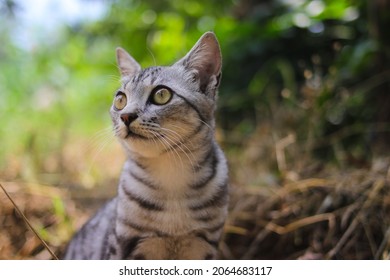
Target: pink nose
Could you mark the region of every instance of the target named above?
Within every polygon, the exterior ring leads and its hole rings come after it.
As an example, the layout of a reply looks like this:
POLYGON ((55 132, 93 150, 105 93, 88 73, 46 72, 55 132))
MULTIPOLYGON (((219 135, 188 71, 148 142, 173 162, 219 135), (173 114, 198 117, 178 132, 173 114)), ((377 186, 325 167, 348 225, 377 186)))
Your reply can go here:
POLYGON ((125 113, 127 114, 122 114, 120 117, 122 121, 123 121, 126 126, 129 126, 132 122, 138 118, 138 115, 135 113, 125 113))

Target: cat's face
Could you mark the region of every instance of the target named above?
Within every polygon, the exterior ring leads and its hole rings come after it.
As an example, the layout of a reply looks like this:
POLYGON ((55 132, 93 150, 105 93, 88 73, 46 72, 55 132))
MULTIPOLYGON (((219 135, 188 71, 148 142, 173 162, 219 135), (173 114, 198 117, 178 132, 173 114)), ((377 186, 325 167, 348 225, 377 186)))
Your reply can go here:
POLYGON ((117 58, 122 77, 122 86, 115 94, 113 104, 110 111, 116 135, 124 146, 131 152, 147 157, 153 157, 165 152, 184 146, 188 149, 188 142, 202 131, 214 129, 214 114, 217 90, 219 83, 221 71, 221 56, 218 43, 213 33, 209 32, 203 35, 187 55, 172 66, 162 67, 153 67, 142 69, 132 57, 122 49, 117 48, 117 58))

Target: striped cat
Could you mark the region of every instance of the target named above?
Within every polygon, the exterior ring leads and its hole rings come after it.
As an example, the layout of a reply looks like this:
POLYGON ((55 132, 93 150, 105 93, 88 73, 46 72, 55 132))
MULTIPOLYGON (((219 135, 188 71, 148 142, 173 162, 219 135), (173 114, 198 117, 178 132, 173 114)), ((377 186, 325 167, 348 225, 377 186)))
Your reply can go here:
POLYGON ((141 69, 140 65, 123 49, 117 48, 117 60, 122 79, 122 85, 115 95, 112 107, 110 111, 116 135, 122 145, 128 157, 120 177, 118 195, 99 210, 95 216, 84 225, 71 241, 65 254, 66 259, 217 259, 217 249, 227 214, 228 194, 228 172, 226 160, 214 137, 215 129, 214 113, 216 108, 217 92, 221 76, 221 53, 217 39, 212 32, 206 32, 186 55, 172 66, 141 69))

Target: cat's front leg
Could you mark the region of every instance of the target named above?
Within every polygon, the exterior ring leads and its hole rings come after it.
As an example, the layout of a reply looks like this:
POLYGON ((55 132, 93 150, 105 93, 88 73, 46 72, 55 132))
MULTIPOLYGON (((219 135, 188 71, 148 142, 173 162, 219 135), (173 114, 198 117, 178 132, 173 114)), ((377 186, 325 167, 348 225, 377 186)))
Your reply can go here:
POLYGON ((217 250, 216 246, 197 236, 191 235, 186 236, 172 237, 151 237, 140 240, 132 253, 127 257, 130 259, 165 260, 172 260, 176 259, 183 260, 194 260, 215 259, 217 256, 217 250))

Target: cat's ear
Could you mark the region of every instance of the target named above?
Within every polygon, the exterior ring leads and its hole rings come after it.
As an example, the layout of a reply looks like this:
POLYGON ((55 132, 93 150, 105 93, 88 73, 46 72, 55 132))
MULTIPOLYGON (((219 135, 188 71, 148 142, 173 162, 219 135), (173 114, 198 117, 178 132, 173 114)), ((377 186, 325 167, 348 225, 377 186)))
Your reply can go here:
POLYGON ((219 85, 221 74, 222 58, 219 44, 217 39, 213 32, 206 32, 186 55, 175 64, 183 65, 185 68, 193 73, 193 78, 199 80, 200 90, 205 93, 207 93, 211 90, 213 93, 219 85))
POLYGON ((122 78, 128 77, 133 75, 141 70, 141 67, 135 59, 122 48, 118 47, 116 50, 116 55, 118 67, 120 71, 122 78))

